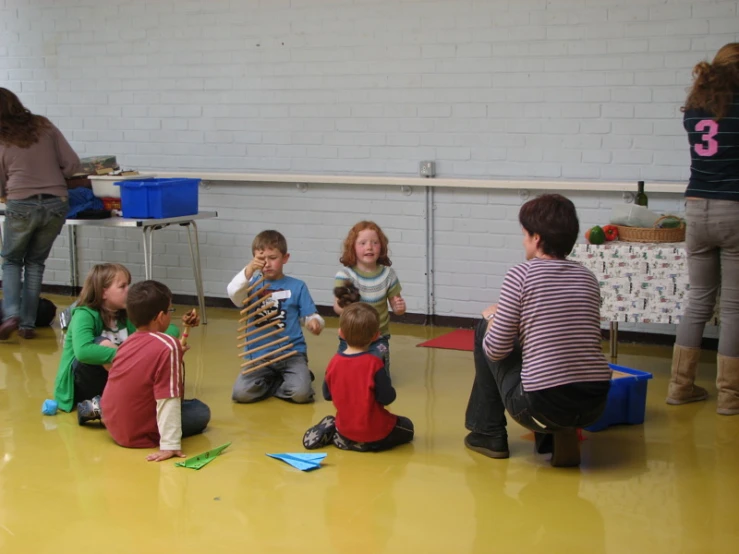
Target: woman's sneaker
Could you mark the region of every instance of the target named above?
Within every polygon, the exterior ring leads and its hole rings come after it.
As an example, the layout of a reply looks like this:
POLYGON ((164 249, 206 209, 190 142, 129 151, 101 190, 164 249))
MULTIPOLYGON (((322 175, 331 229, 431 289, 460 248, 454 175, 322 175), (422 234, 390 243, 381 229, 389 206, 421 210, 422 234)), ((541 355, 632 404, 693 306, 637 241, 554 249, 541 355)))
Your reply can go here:
POLYGON ((101 419, 100 400, 100 396, 96 396, 91 400, 86 400, 78 403, 77 410, 78 424, 81 426, 87 422, 101 419))
POLYGON ((332 443, 335 432, 336 434, 335 420, 335 416, 326 416, 316 425, 310 428, 305 434, 303 438, 303 444, 306 449, 315 449, 327 446, 332 443))

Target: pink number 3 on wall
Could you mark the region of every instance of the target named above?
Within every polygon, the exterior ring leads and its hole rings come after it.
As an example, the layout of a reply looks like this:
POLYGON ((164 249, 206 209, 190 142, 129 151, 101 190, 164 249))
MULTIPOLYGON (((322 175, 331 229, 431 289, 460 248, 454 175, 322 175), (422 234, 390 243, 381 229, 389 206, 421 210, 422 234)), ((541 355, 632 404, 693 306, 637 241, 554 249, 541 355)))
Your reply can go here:
POLYGON ((708 157, 715 155, 718 150, 718 143, 714 138, 718 132, 718 123, 713 120, 709 119, 700 121, 695 125, 695 130, 699 132, 708 131, 700 137, 704 144, 695 144, 695 151, 699 156, 708 157))

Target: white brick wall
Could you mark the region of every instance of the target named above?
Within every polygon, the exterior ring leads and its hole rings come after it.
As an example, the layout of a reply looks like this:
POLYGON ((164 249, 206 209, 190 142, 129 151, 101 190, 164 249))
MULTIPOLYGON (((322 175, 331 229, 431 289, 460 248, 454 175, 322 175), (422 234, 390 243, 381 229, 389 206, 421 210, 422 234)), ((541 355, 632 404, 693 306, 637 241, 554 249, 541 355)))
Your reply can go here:
MULTIPOLYGON (((30 109, 51 116, 82 156, 115 153, 124 166, 145 169, 416 174, 421 159, 436 159, 439 174, 479 177, 681 180, 687 176, 687 157, 679 110, 693 65, 727 42, 739 40, 739 1, 683 0, 329 0, 161 1, 0 0, 0 85, 18 92, 30 109)), ((391 188, 312 187, 305 195, 286 185, 249 186, 221 184, 202 191, 202 207, 219 209, 223 217, 204 224, 207 294, 222 294, 224 283, 245 259, 251 235, 265 227, 281 227, 293 244, 292 270, 307 279, 320 303, 327 301, 340 238, 355 220, 368 215, 387 227, 412 310, 421 311, 425 301, 423 259, 423 191, 408 197, 391 188)), ((493 296, 505 267, 519 259, 514 207, 521 204, 517 192, 437 190, 436 197, 437 314, 471 315, 493 296), (452 278, 460 265, 467 269, 465 279, 452 278)), ((123 260, 140 273, 141 252, 135 232, 81 233, 83 271, 99 258, 123 260)), ((191 292, 184 237, 166 230, 157 248, 162 274, 177 292, 191 292)), ((583 226, 599 221, 617 195, 573 195, 583 213, 583 226)), ((54 250, 47 281, 66 283, 64 236, 54 250)))
POLYGON ((415 175, 419 159, 437 159, 439 173, 450 175, 650 180, 685 178, 684 153, 672 143, 656 159, 654 146, 629 140, 605 163, 592 163, 606 146, 592 135, 682 136, 678 109, 693 65, 739 35, 738 1, 684 0, 549 0, 515 1, 430 0, 182 2, 102 1, 89 5, 78 0, 0 0, 0 85, 17 90, 32 109, 52 116, 82 155, 116 153, 125 165, 146 168, 405 173, 415 175), (545 155, 535 141, 543 134, 554 138, 545 155))

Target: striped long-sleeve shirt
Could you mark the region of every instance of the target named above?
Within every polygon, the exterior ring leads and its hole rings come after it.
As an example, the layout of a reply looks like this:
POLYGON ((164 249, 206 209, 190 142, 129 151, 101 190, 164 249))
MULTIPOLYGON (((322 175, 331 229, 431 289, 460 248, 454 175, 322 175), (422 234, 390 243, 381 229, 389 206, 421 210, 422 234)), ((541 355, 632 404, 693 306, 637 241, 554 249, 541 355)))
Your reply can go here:
POLYGON ((525 391, 535 391, 577 382, 609 381, 611 373, 602 351, 600 328, 600 294, 598 281, 590 271, 578 263, 566 260, 555 260, 534 258, 509 270, 503 282, 497 312, 484 340, 484 349, 487 356, 494 360, 503 359, 511 353, 516 337, 520 340, 523 355, 522 384, 525 391))

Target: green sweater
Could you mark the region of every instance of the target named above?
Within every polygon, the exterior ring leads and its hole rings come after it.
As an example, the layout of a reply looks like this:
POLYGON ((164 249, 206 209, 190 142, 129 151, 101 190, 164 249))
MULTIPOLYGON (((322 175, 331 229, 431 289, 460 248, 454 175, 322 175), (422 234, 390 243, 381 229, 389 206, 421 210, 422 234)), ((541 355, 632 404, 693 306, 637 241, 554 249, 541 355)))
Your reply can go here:
MULTIPOLYGON (((55 383, 54 397, 58 404, 59 409, 70 413, 74 406, 74 377, 72 371, 72 366, 75 359, 83 363, 91 365, 103 365, 112 363, 116 353, 116 349, 95 344, 94 340, 102 335, 104 327, 100 312, 94 309, 82 306, 72 310, 73 316, 66 334, 63 350, 55 383)), ((179 330, 177 326, 171 324, 165 333, 174 337, 179 337, 179 330)), ((129 319, 125 321, 129 336, 137 330, 129 319)))

